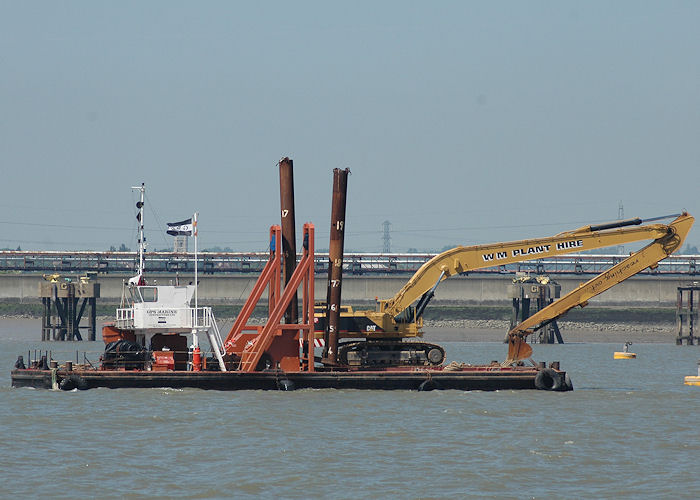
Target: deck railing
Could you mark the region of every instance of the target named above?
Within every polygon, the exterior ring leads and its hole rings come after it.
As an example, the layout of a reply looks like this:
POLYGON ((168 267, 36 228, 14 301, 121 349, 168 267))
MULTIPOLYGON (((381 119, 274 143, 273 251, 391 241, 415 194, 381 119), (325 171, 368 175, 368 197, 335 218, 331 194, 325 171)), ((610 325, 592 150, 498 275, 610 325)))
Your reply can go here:
MULTIPOLYGON (((219 331, 211 307, 195 307, 174 308, 169 307, 165 308, 155 308, 158 309, 166 309, 175 313, 181 320, 177 325, 169 324, 168 328, 189 329, 197 329, 202 330, 213 329, 218 333, 219 331)), ((138 327, 135 323, 135 308, 120 308, 116 310, 116 321, 115 325, 117 328, 128 329, 138 327)))

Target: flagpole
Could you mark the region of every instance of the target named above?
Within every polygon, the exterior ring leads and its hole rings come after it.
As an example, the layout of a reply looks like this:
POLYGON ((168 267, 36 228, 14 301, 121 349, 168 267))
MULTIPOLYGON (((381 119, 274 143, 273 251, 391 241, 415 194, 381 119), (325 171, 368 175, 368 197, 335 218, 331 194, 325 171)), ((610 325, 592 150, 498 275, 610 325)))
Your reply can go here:
POLYGON ((194 257, 195 261, 194 270, 195 292, 194 296, 195 298, 195 311, 198 306, 198 259, 197 238, 198 234, 197 223, 197 217, 198 213, 196 211, 193 216, 193 222, 194 244, 194 257))

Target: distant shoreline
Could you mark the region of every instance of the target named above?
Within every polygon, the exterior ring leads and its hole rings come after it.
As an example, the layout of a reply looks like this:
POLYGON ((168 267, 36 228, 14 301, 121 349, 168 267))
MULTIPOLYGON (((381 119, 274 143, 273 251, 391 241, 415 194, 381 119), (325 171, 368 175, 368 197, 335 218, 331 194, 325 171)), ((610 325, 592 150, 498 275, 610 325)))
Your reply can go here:
MULTIPOLYGON (((676 307, 607 307, 590 305, 585 308, 575 308, 568 312, 560 321, 586 324, 653 324, 674 326, 676 319, 676 307)), ((426 309, 424 316, 425 325, 436 323, 441 324, 448 321, 447 326, 451 326, 453 322, 509 321, 513 312, 512 307, 504 305, 480 305, 476 304, 448 305, 435 303, 426 309)), ((5 301, 0 300, 0 318, 40 318, 44 315, 42 303, 5 301)), ((232 304, 226 305, 214 304, 210 306, 217 319, 225 320, 238 316, 242 306, 232 304)), ((97 305, 96 312, 98 320, 110 321, 113 317, 118 304, 103 302, 97 305)), ((267 316, 267 307, 261 303, 254 309, 252 317, 261 319, 267 316)), ((374 304, 357 304, 347 303, 356 310, 375 310, 374 304)))
MULTIPOLYGON (((675 324, 667 321, 638 323, 639 322, 585 322, 559 321, 558 323, 564 342, 609 343, 674 343, 677 332, 675 324)), ((456 320, 426 320, 424 327, 424 339, 433 342, 503 342, 510 323, 506 320, 491 319, 483 320, 456 320)), ((39 316, 21 315, 0 315, 0 321, 41 321, 39 316)), ((219 318, 218 322, 223 332, 227 332, 236 317, 232 318, 219 318)), ((97 318, 97 326, 99 331, 103 323, 113 321, 112 317, 102 316, 97 318)), ((264 318, 251 318, 250 324, 263 324, 264 318)), ((98 338, 102 337, 98 330, 98 338)))
MULTIPOLYGON (((622 331, 636 331, 640 330, 659 333, 675 333, 676 325, 666 321, 655 321, 637 322, 621 321, 617 322, 605 321, 574 321, 558 320, 559 328, 581 330, 622 331)), ((429 329, 443 328, 454 329, 488 329, 507 330, 510 324, 509 320, 497 319, 452 319, 438 320, 433 319, 424 321, 424 328, 429 329)), ((15 320, 21 319, 34 320, 41 320, 41 315, 29 314, 0 314, 0 319, 15 320)), ((96 316, 97 324, 114 321, 114 316, 96 316)), ((249 322, 253 324, 263 324, 266 318, 262 317, 252 316, 249 322)), ((230 317, 217 317, 218 322, 233 322, 237 316, 230 317)))
MULTIPOLYGON (((626 342, 639 343, 674 344, 676 340, 676 330, 675 325, 662 324, 608 323, 584 323, 561 321, 559 327, 564 343, 576 342, 593 343, 618 343, 622 344, 626 342)), ((446 322, 439 325, 434 324, 424 326, 425 334, 423 338, 435 342, 502 342, 508 330, 509 322, 505 321, 490 321, 476 320, 470 321, 446 322)))

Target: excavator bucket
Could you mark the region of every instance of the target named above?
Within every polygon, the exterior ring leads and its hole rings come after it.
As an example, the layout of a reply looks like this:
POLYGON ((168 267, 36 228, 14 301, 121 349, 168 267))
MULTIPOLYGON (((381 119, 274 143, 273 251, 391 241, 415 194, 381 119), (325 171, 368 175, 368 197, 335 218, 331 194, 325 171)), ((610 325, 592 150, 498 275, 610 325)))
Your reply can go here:
POLYGON ((521 335, 510 335, 508 341, 509 347, 506 362, 508 364, 520 360, 530 358, 532 354, 532 348, 521 335))

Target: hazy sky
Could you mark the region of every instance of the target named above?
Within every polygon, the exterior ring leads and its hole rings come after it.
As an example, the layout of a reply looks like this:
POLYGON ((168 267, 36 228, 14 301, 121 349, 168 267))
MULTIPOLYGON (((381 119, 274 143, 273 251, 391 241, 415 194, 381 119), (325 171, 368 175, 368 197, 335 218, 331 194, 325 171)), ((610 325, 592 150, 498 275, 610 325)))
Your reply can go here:
MULTIPOLYGON (((349 168, 346 249, 375 252, 382 249, 382 221, 390 220, 393 252, 544 236, 590 223, 616 219, 620 201, 626 217, 652 217, 686 210, 700 216, 700 1, 615 1, 297 2, 72 1, 21 2, 0 0, 0 158, 3 176, 0 186, 0 247, 31 249, 104 249, 123 243, 135 247, 135 185, 146 182, 148 205, 145 220, 151 249, 171 247, 164 224, 200 212, 200 247, 225 246, 244 251, 265 249, 269 225, 279 223, 278 161, 285 155, 294 160, 298 235, 303 221, 317 224, 317 248, 327 248, 333 168, 349 168)), ((700 222, 687 242, 700 245, 700 222)))

